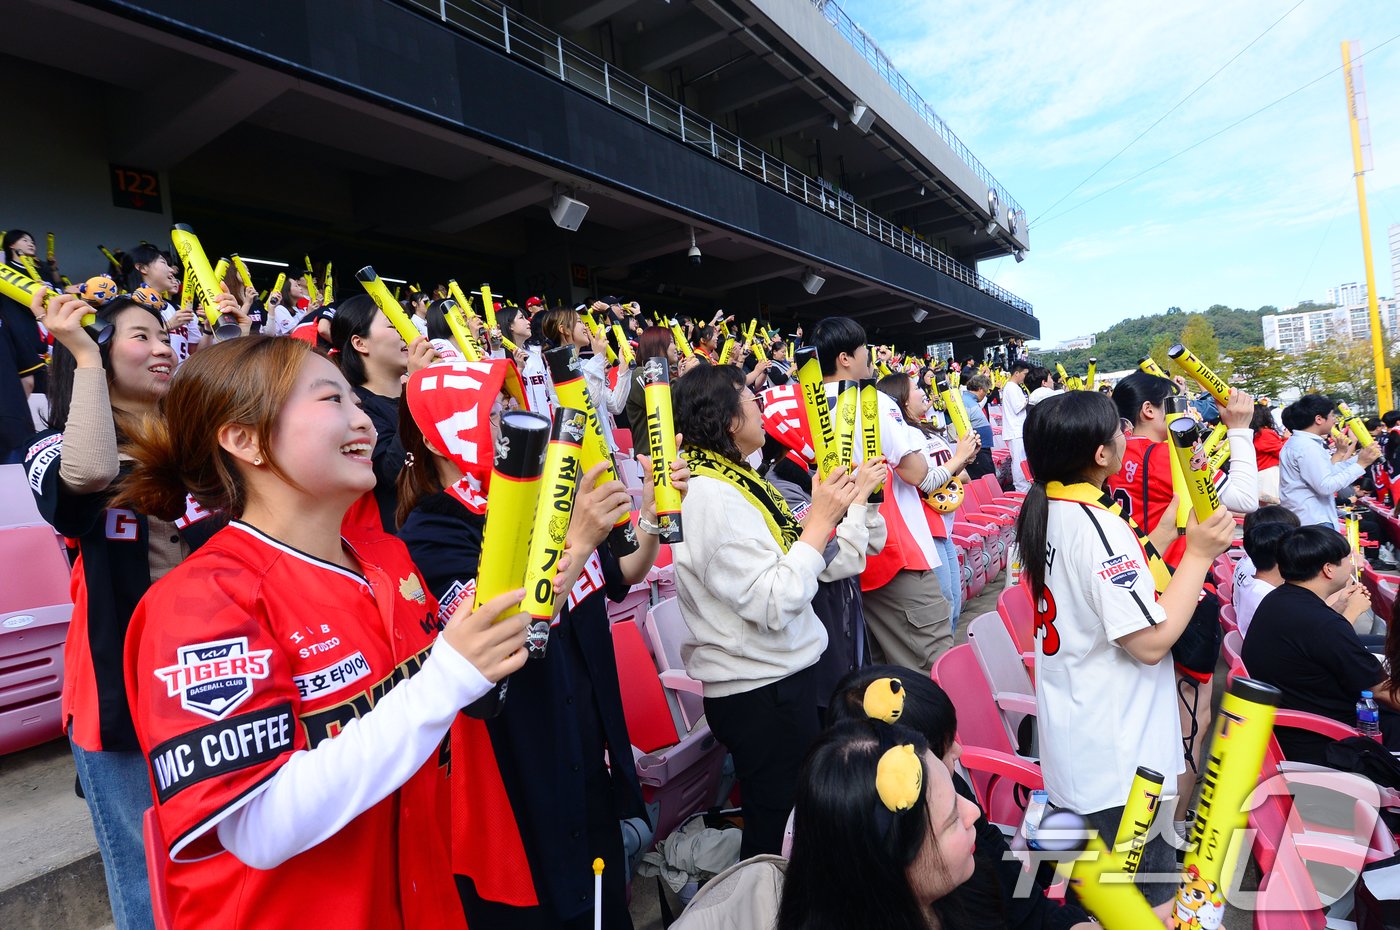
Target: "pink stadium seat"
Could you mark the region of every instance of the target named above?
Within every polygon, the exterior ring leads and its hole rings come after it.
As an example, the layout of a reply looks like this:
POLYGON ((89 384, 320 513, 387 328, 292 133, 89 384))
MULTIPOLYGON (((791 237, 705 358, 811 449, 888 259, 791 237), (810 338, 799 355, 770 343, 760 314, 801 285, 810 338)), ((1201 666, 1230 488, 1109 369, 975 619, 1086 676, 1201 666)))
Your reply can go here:
POLYGON ((1006 588, 998 599, 997 609, 1015 645, 1028 669, 1033 669, 1036 654, 1034 624, 1034 616, 1029 587, 1023 583, 1006 588))
POLYGON ((987 556, 985 548, 985 540, 982 534, 965 525, 955 524, 955 530, 950 536, 960 554, 960 573, 966 566, 966 582, 964 586, 964 599, 969 600, 979 595, 987 584, 987 556))
MULTIPOLYGON (((971 646, 963 643, 943 654, 935 663, 932 676, 953 702, 957 716, 957 736, 964 749, 965 767, 970 770, 972 785, 980 803, 992 822, 1018 827, 1025 812, 1015 797, 1015 784, 1043 788, 1038 765, 1016 754, 1014 745, 971 646)), ((1031 700, 1029 707, 1032 713, 1035 705, 1031 700)))
POLYGON ((63 670, 63 646, 71 616, 70 573, 67 558, 51 528, 46 524, 0 528, 0 565, 4 566, 5 583, 0 584, 0 754, 11 753, 61 736, 60 704, 63 670))
POLYGON ((671 597, 658 603, 644 614, 642 625, 658 669, 661 682, 677 703, 683 725, 687 730, 694 729, 703 715, 703 685, 687 675, 681 656, 681 647, 688 635, 688 629, 680 610, 678 598, 671 597))
POLYGON ((1026 717, 1035 715, 1035 693, 1034 684, 1000 616, 993 610, 973 618, 967 625, 967 640, 972 647, 985 678, 993 693, 993 698, 1011 734, 1017 734, 1026 717))
POLYGON ((663 839, 692 814, 715 805, 726 752, 703 722, 682 737, 640 629, 632 622, 620 622, 611 626, 621 689, 621 695, 638 774, 655 826, 655 840, 663 839))
POLYGON ((0 529, 18 526, 41 525, 45 523, 38 511, 21 465, 0 465, 0 529))

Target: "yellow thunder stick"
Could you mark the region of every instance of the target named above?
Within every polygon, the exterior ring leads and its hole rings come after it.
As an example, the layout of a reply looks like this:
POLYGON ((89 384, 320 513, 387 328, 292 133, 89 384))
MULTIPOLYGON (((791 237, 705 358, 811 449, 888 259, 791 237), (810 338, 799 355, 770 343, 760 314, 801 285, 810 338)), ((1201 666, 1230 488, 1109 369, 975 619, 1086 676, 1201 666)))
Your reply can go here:
MULTIPOLYGON (((53 289, 47 285, 28 276, 8 264, 0 263, 0 293, 26 307, 30 305, 36 292, 47 292, 52 295, 53 289)), ((105 321, 99 321, 95 314, 84 314, 80 322, 99 345, 105 344, 110 338, 112 333, 112 323, 105 321)))
MULTIPOLYGON (((582 466, 585 472, 602 462, 605 467, 598 480, 599 484, 620 479, 611 450, 602 433, 597 414, 586 387, 578 357, 577 346, 567 345, 548 350, 544 356, 559 403, 564 406, 585 411, 588 419, 583 445, 582 466)), ((618 519, 608 538, 613 553, 620 557, 630 554, 638 549, 635 529, 632 524, 629 513, 625 512, 618 519)))
POLYGON ((1354 438, 1359 448, 1364 448, 1372 444, 1373 438, 1361 420, 1352 412, 1347 404, 1339 401, 1336 406, 1343 418, 1343 424, 1354 438))
POLYGON ((719 366, 728 364, 731 356, 735 341, 732 337, 726 337, 724 341, 718 361, 719 366))
POLYGON ((1061 383, 1066 383, 1069 381, 1069 377, 1062 363, 1057 362, 1055 366, 1058 373, 1060 375, 1061 383))
POLYGON ((315 281, 314 269, 309 255, 304 255, 305 269, 304 279, 307 292, 309 298, 312 302, 316 302, 318 298, 318 290, 315 281))
POLYGON ((443 304, 444 317, 465 360, 473 362, 482 360, 482 353, 471 333, 455 301, 449 298, 443 304))
POLYGON ((672 405, 669 361, 664 357, 653 357, 642 364, 641 371, 645 399, 647 432, 651 453, 653 486, 660 541, 664 543, 678 543, 683 541, 680 492, 672 484, 671 465, 678 455, 672 405))
POLYGON ((55 250, 55 235, 52 231, 46 233, 46 249, 47 261, 51 264, 55 262, 56 251, 55 250))
POLYGON ((946 387, 940 394, 957 438, 961 439, 971 428, 970 423, 960 389, 952 387, 946 387))
POLYGON ((113 253, 102 244, 98 244, 98 248, 113 266, 116 271, 121 272, 121 264, 117 259, 113 253))
POLYGON ((827 398, 816 347, 804 347, 798 352, 794 361, 808 418, 819 476, 823 480, 841 464, 832 421, 830 405, 827 398))
POLYGON ((230 259, 240 281, 244 287, 250 289, 254 287, 248 268, 241 258, 238 253, 230 253, 230 259))
MULTIPOLYGON (((205 315, 211 327, 217 330, 221 325, 215 300, 222 292, 219 286, 220 278, 208 261, 204 248, 191 227, 185 224, 176 224, 171 229, 172 244, 186 271, 184 289, 189 289, 190 283, 194 284, 194 296, 202 303, 205 315)), ((182 307, 186 298, 182 295, 182 307)))
MULTIPOLYGON (((862 461, 869 461, 880 456, 882 448, 877 383, 877 379, 862 379, 860 383, 861 432, 863 455, 862 461)), ((869 497, 869 503, 880 504, 883 500, 883 480, 880 486, 869 497)))
POLYGON ((464 295, 455 279, 449 279, 448 284, 449 295, 455 301, 458 308, 462 313, 469 317, 476 315, 471 306, 470 300, 464 295))
MULTIPOLYGON (((281 294, 286 284, 286 272, 279 272, 279 274, 272 289, 269 291, 269 295, 274 294, 281 294)), ((289 308, 293 310, 296 308, 289 308)))
POLYGON ((1203 522, 1209 518, 1220 505, 1214 479, 1214 474, 1209 468, 1208 457, 1201 448, 1201 426, 1189 417, 1182 417, 1168 424, 1169 441, 1174 457, 1178 462, 1185 479, 1190 500, 1198 521, 1203 522))
POLYGON ((669 323, 676 344, 681 356, 688 359, 694 356, 693 350, 685 334, 684 329, 676 319, 672 318, 669 323))
POLYGON ((1138 365, 1139 370, 1155 376, 1170 380, 1168 375, 1152 357, 1149 355, 1141 358, 1138 365))
POLYGON ((420 333, 405 314, 401 305, 393 297, 372 266, 365 266, 356 273, 356 277, 361 283, 364 289, 374 300, 376 304, 394 327, 406 344, 410 344, 416 339, 420 338, 420 333))
POLYGON ((611 330, 618 345, 618 350, 622 363, 631 366, 635 361, 635 354, 626 336, 621 324, 612 324, 611 330))
POLYGON ((1185 346, 1179 343, 1172 346, 1168 351, 1168 356, 1187 372, 1221 404, 1228 404, 1230 393, 1230 387, 1221 377, 1203 363, 1185 346))
POLYGON ((1203 448, 1208 454, 1214 452, 1221 442, 1227 437, 1228 429, 1223 422, 1215 425, 1207 436, 1203 442, 1203 448))
MULTIPOLYGON (((535 514, 540 493, 542 468, 551 425, 549 419, 536 413, 512 410, 502 414, 491 479, 487 492, 487 514, 482 538, 476 583, 474 608, 478 609, 493 598, 524 586, 532 525, 526 515, 535 514)), ((465 709, 470 716, 485 719, 500 714, 506 695, 509 680, 502 680, 489 692, 465 709)), ((497 623, 520 611, 510 611, 497 618, 497 623)))
POLYGON ((1121 818, 1113 848, 1113 854, 1121 863, 1121 870, 1128 874, 1136 874, 1159 806, 1164 780, 1163 775, 1149 768, 1139 766, 1136 771, 1124 811, 1121 818))
POLYGON ((483 283, 480 287, 483 309, 483 313, 488 329, 497 329, 497 324, 495 312, 494 301, 491 290, 488 284, 483 283))
MULTIPOLYGON (((1183 534, 1190 515, 1184 505, 1189 498, 1189 490, 1181 464, 1175 453, 1169 455, 1169 464, 1171 472, 1173 492, 1179 503, 1176 513, 1175 524, 1178 534, 1183 534)), ((1189 419, 1190 401, 1184 396, 1177 394, 1166 397, 1164 405, 1166 422, 1169 429, 1172 422, 1184 417, 1189 419)))
POLYGON ((833 426, 835 435, 840 465, 846 466, 849 472, 854 467, 854 447, 860 412, 860 386, 857 380, 843 380, 838 382, 833 426))
POLYGON ((521 610, 531 618, 526 644, 531 658, 543 658, 547 647, 551 622, 556 612, 554 580, 566 546, 577 490, 581 475, 581 448, 587 425, 587 415, 582 411, 561 406, 555 410, 544 461, 539 493, 528 550, 524 580, 525 595, 521 610))
POLYGON ((333 302, 333 261, 327 261, 324 274, 323 295, 323 302, 328 305, 333 302))
POLYGON ((1360 556, 1361 552, 1359 520, 1359 515, 1353 510, 1347 509, 1342 515, 1344 523, 1347 542, 1356 560, 1355 573, 1359 581, 1361 574, 1360 556))
POLYGON ((1228 441, 1221 444, 1210 456, 1208 461, 1209 465, 1209 470, 1211 474, 1219 472, 1230 459, 1231 451, 1230 443, 1228 441))
POLYGON ((1090 357, 1088 365, 1087 372, 1085 379, 1085 385, 1087 390, 1094 390, 1096 386, 1096 373, 1097 361, 1096 357, 1090 357))
POLYGON ((1039 852, 1079 853, 1078 857, 1067 863, 1061 860, 1057 870, 1069 876, 1069 884, 1082 904, 1106 930, 1161 930, 1162 924, 1130 878, 1119 871, 1119 858, 1111 854, 1100 837, 1082 816, 1068 811, 1054 811, 1044 817, 1031 844, 1039 852))
POLYGON ((1245 828, 1249 817, 1243 805, 1258 783, 1281 695, 1278 689, 1256 680, 1241 677, 1234 679, 1223 698, 1211 741, 1190 845, 1184 856, 1182 881, 1173 918, 1173 927, 1187 927, 1199 905, 1199 886, 1202 881, 1218 890, 1232 880, 1240 852, 1247 853, 1245 828))

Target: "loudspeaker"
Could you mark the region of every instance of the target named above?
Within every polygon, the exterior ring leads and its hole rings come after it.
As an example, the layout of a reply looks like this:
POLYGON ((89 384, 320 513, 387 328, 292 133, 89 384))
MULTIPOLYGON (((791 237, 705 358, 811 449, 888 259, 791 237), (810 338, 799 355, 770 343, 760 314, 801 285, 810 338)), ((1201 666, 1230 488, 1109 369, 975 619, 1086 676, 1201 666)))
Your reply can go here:
POLYGON ((850 114, 850 120, 861 133, 868 133, 873 123, 875 116, 874 112, 863 102, 858 101, 853 104, 850 114))
POLYGON ((553 221, 558 227, 570 231, 576 231, 583 221, 589 209, 588 205, 567 195, 559 194, 550 209, 550 214, 553 221))
POLYGON ((802 286, 808 294, 815 295, 825 283, 825 278, 808 269, 803 275, 801 279, 802 286))

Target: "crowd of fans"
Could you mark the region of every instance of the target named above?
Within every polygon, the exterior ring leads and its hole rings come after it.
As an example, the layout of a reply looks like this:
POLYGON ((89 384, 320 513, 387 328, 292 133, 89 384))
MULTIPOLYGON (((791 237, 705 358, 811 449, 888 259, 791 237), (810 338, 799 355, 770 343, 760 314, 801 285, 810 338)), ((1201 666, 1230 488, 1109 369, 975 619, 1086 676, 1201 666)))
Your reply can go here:
MULTIPOLYGON (((97 832, 117 927, 153 926, 142 822, 153 803, 167 861, 161 893, 177 927, 288 926, 321 916, 348 927, 556 927, 629 926, 627 870, 609 866, 595 902, 592 860, 625 861, 620 823, 648 818, 630 747, 607 610, 652 572, 662 548, 655 470, 683 494, 684 539, 669 552, 687 638, 684 670, 702 688, 705 720, 732 757, 743 817, 742 857, 789 854, 777 927, 1071 927, 1090 921, 1080 907, 1020 889, 1019 864, 961 776, 954 706, 929 673, 954 643, 963 596, 954 507, 934 506, 940 489, 998 472, 993 447, 1010 447, 1005 483, 1025 494, 1016 523, 1022 585, 1034 603, 1036 732, 1048 801, 1114 836, 1138 766, 1162 772, 1177 834, 1188 831, 1224 629, 1213 564, 1244 533, 1231 596, 1249 674, 1282 690, 1283 705, 1351 723, 1360 691, 1375 693, 1385 745, 1400 748, 1400 696, 1387 670, 1396 650, 1357 579, 1362 557, 1342 534, 1337 498, 1387 497, 1400 457, 1391 413, 1359 452, 1328 397, 1308 394, 1279 413, 1236 389, 1218 402, 1144 369, 1109 385, 1069 384, 1020 353, 944 363, 872 345, 858 322, 838 316, 783 334, 764 321, 663 316, 610 296, 569 309, 534 298, 461 308, 446 284, 404 293, 397 308, 420 335, 407 341, 384 305, 352 283, 292 275, 269 294, 232 268, 208 308, 192 298, 173 255, 146 243, 111 256, 110 277, 69 283, 27 232, 7 232, 3 261, 46 287, 26 305, 0 299, 0 463, 24 462, 39 509, 72 548, 75 604, 65 656, 64 723, 97 832), (572 350, 604 444, 635 451, 639 486, 600 462, 579 477, 546 650, 530 660, 521 590, 476 597, 503 419, 560 406, 548 353, 572 350), (819 470, 797 365, 813 351, 833 411, 843 384, 878 378, 878 446, 833 470, 819 470), (1230 454, 1215 479, 1221 507, 1197 516, 1174 482, 1166 425, 1180 415, 1219 425, 1230 454), (647 425, 646 361, 667 367, 680 455, 668 462, 647 425), (614 527, 635 525, 635 543, 619 547, 614 527), (966 412, 967 428, 955 428, 950 392, 966 412)), ((1170 830, 1145 847, 1139 887, 1163 917, 1176 888, 1170 830)), ((1288 758, 1321 760, 1322 740, 1280 737, 1288 758)))

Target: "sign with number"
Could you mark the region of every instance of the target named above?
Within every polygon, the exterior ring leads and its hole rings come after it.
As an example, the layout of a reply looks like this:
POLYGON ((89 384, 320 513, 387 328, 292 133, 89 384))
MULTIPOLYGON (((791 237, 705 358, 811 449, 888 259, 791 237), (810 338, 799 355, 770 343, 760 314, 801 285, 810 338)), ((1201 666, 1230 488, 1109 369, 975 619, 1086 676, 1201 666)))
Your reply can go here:
POLYGON ((113 204, 117 207, 159 213, 163 212, 162 199, 158 172, 110 164, 109 169, 112 185, 113 204))

